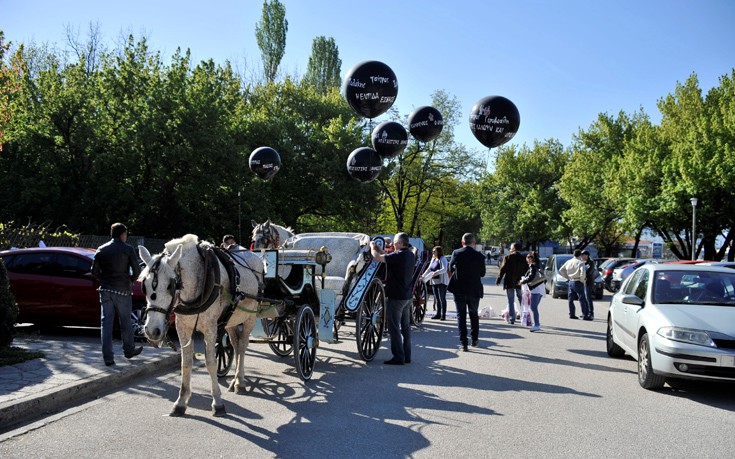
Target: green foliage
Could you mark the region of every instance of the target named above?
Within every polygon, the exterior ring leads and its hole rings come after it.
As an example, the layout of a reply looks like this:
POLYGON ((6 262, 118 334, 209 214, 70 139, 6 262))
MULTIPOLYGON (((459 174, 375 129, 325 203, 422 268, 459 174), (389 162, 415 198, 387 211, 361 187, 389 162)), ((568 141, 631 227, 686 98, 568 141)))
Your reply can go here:
POLYGON ((39 351, 28 351, 24 349, 16 347, 4 347, 0 346, 0 366, 13 365, 34 359, 46 357, 44 353, 39 351))
POLYGON ((339 56, 339 50, 333 38, 329 37, 319 36, 313 39, 311 55, 308 60, 307 69, 303 82, 312 86, 320 93, 325 93, 335 88, 339 90, 341 84, 340 75, 342 62, 339 56))
POLYGON ((479 210, 472 206, 472 197, 476 187, 464 184, 473 183, 479 177, 482 166, 474 154, 454 141, 454 129, 460 121, 460 106, 458 100, 443 91, 436 91, 432 96, 432 105, 442 113, 443 129, 439 138, 427 143, 412 142, 398 157, 385 163, 379 179, 385 195, 385 207, 392 210, 392 214, 385 213, 379 223, 379 231, 385 233, 404 231, 414 236, 420 236, 436 245, 458 241, 463 232, 479 232, 479 210), (474 226, 465 226, 459 234, 448 234, 447 229, 455 219, 466 224, 474 221, 474 226))
POLYGON ((13 340, 14 325, 18 314, 18 307, 14 297, 11 291, 7 275, 7 271, 3 261, 0 258, 0 349, 9 347, 13 340))
POLYGON ((256 25, 256 40, 262 56, 264 71, 264 75, 267 82, 273 82, 277 74, 278 68, 285 52, 286 42, 286 36, 288 29, 288 22, 285 17, 285 6, 277 0, 269 1, 265 0, 263 4, 261 20, 256 25))
POLYGON ((494 172, 484 177, 480 194, 484 203, 482 215, 483 227, 482 238, 500 242, 522 241, 526 245, 535 245, 563 234, 567 231, 562 220, 562 213, 569 208, 558 195, 557 185, 567 165, 569 154, 558 141, 550 139, 542 143, 535 142, 532 148, 525 146, 518 148, 513 146, 500 148, 495 159, 494 172))
POLYGON ((79 235, 71 232, 63 226, 55 229, 51 229, 45 224, 32 224, 20 225, 12 221, 5 223, 0 223, 0 250, 6 250, 12 247, 24 248, 27 247, 37 247, 42 240, 48 245, 63 246, 77 246, 79 241, 79 235))

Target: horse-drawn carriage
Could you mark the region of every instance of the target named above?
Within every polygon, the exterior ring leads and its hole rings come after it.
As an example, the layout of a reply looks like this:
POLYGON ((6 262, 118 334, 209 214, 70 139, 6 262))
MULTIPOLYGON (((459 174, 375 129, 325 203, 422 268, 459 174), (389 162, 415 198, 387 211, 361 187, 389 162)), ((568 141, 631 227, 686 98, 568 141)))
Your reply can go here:
MULTIPOLYGON (((364 361, 372 361, 380 347, 385 324, 384 265, 372 260, 369 243, 371 237, 360 233, 307 233, 290 237, 281 248, 260 249, 266 269, 264 277, 265 290, 260 300, 262 305, 282 304, 283 308, 276 317, 262 319, 251 334, 251 339, 266 342, 279 357, 294 354, 296 371, 303 380, 311 379, 319 343, 337 343, 340 327, 348 317, 354 317, 357 351, 364 361)), ((383 238, 376 238, 376 244, 382 247, 383 238)))

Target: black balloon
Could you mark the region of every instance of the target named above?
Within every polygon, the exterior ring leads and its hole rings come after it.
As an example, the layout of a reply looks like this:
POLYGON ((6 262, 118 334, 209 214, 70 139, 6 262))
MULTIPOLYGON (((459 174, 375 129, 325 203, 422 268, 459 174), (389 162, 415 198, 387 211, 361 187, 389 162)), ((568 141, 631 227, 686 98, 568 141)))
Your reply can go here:
POLYGON ((273 149, 269 147, 260 147, 252 152, 249 158, 249 167, 256 175, 265 180, 269 180, 277 174, 281 167, 281 160, 279 154, 273 149))
POLYGON ((394 104, 398 90, 398 83, 394 72, 384 63, 377 61, 365 61, 354 66, 347 72, 343 84, 343 91, 346 101, 355 112, 364 117, 373 118, 386 112, 394 104))
POLYGON ((379 154, 373 149, 366 147, 361 147, 354 150, 349 156, 347 162, 347 169, 350 176, 356 180, 364 183, 374 181, 379 175, 382 168, 382 160, 379 154))
POLYGON ((511 140, 517 132, 520 124, 520 116, 517 107, 507 98, 500 96, 488 96, 478 101, 473 107, 470 116, 470 127, 475 137, 484 145, 489 148, 497 147, 511 140))
POLYGON ((441 114, 435 107, 423 106, 414 110, 409 116, 408 121, 410 133, 419 141, 428 142, 437 138, 440 134, 443 128, 443 119, 441 114))
POLYGON ((372 133, 372 145, 379 155, 385 158, 393 157, 398 155, 406 148, 408 140, 408 135, 404 127, 400 123, 393 121, 385 121, 376 126, 372 133))

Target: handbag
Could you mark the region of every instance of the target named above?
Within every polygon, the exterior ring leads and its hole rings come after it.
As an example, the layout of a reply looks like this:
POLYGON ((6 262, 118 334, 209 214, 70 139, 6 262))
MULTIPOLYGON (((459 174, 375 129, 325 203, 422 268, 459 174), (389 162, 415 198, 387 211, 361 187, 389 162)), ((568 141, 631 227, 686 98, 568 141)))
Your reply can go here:
POLYGON ((528 283, 528 287, 533 288, 545 282, 546 278, 542 271, 540 269, 536 271, 536 274, 533 279, 531 279, 528 283))
POLYGON ((455 293, 456 283, 456 276, 452 273, 451 273, 449 278, 449 282, 447 287, 447 291, 451 293, 455 293))

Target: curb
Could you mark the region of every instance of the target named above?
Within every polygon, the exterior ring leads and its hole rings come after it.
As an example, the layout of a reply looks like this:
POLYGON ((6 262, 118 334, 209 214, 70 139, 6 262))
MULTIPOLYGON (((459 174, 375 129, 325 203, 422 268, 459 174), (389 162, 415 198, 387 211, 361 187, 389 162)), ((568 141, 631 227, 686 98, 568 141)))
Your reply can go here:
POLYGON ((58 411, 68 405, 86 398, 97 398, 131 382, 136 379, 166 370, 170 371, 180 365, 180 356, 178 352, 169 356, 135 365, 128 365, 121 371, 114 371, 109 373, 96 375, 81 381, 76 381, 61 385, 52 391, 9 402, 4 406, 0 406, 0 431, 6 431, 10 428, 27 420, 58 411))

